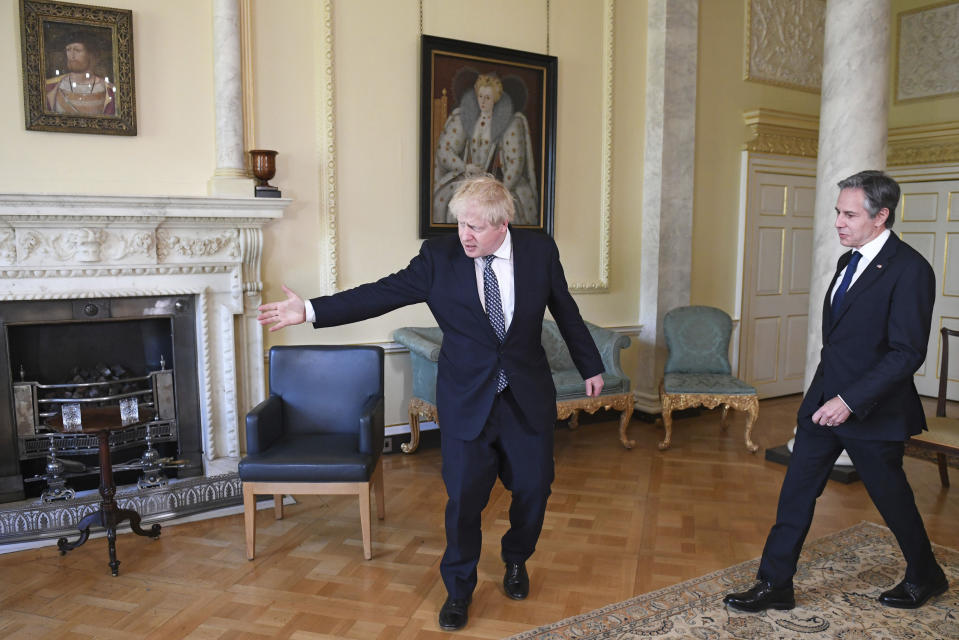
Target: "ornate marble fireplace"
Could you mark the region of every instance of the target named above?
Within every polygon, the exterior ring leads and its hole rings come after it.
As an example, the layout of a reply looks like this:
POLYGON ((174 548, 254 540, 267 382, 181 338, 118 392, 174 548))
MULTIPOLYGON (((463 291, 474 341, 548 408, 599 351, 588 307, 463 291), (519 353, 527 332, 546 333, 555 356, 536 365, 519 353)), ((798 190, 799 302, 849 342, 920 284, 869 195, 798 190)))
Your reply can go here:
MULTIPOLYGON (((235 473, 241 445, 241 422, 246 411, 265 396, 262 332, 254 317, 261 301, 260 262, 263 225, 281 216, 288 199, 0 194, 0 328, 6 341, 13 308, 21 312, 26 301, 76 301, 81 309, 112 299, 148 298, 190 301, 195 332, 195 374, 182 376, 195 388, 190 411, 199 416, 197 436, 190 438, 195 458, 189 465, 190 472, 162 487, 120 486, 116 498, 121 507, 136 508, 146 520, 159 520, 239 502, 239 483, 235 473)), ((27 497, 17 455, 17 428, 10 382, 0 387, 0 543, 50 537, 69 530, 87 513, 95 509, 98 498, 94 490, 68 500, 45 501, 27 497)), ((17 372, 6 370, 0 380, 15 380, 17 372)))

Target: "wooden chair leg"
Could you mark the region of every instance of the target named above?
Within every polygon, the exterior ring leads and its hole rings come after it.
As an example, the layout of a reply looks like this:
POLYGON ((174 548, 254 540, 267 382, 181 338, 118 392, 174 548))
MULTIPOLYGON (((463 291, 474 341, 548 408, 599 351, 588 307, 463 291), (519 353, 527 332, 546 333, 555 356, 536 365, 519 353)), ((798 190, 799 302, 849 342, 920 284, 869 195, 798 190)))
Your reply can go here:
POLYGON ((283 510, 283 494, 273 494, 274 502, 274 509, 275 519, 279 520, 282 519, 284 515, 283 510))
POLYGON ((359 500, 361 524, 361 530, 363 545, 365 559, 369 560, 372 558, 371 537, 370 492, 370 483, 358 483, 359 491, 359 500))
POLYGON ((385 492, 382 467, 382 458, 378 462, 373 474, 372 479, 374 489, 377 508, 377 515, 380 520, 385 519, 385 492))
POLYGON ((937 460, 942 488, 943 487, 948 488, 950 484, 948 473, 947 456, 943 453, 937 453, 937 460))
POLYGON ((252 485, 243 482, 242 488, 244 507, 245 537, 246 541, 246 551, 248 560, 254 560, 255 538, 255 498, 252 485))

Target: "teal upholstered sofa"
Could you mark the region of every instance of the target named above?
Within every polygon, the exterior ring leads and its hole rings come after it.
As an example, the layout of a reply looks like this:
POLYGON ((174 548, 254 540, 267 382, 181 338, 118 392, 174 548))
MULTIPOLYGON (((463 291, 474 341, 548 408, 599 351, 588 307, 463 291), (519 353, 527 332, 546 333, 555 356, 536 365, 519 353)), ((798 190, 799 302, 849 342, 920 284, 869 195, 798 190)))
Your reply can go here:
MULTIPOLYGON (((570 428, 577 428, 579 411, 596 412, 599 408, 620 410, 620 440, 627 449, 635 444, 626 438, 625 432, 633 411, 633 399, 630 389, 630 381, 621 368, 619 351, 630 344, 630 338, 587 322, 587 326, 600 353, 605 367, 603 393, 598 397, 590 398, 585 395, 585 383, 577 370, 556 324, 550 320, 544 320, 541 340, 548 360, 557 394, 557 410, 559 419, 570 418, 570 428)), ((403 327, 392 332, 394 341, 407 347, 411 355, 413 382, 413 392, 409 405, 411 442, 402 446, 403 452, 412 453, 418 446, 420 420, 437 421, 435 389, 439 354, 442 341, 442 331, 437 327, 403 327)))

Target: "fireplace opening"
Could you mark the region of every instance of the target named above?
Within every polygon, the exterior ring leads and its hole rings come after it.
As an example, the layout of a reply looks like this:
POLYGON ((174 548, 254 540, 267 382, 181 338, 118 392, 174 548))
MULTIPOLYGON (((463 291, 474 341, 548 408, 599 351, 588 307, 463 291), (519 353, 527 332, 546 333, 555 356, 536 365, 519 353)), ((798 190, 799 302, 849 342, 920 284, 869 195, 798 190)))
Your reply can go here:
POLYGON ((128 297, 98 300, 24 301, 0 304, 0 314, 6 346, 0 364, 0 390, 6 389, 6 407, 0 406, 0 475, 0 486, 14 491, 0 491, 0 502, 39 496, 45 501, 70 500, 77 492, 98 487, 97 436, 67 428, 100 407, 114 407, 138 417, 110 434, 111 453, 117 485, 136 483, 141 489, 164 485, 168 479, 202 474, 194 298, 178 297, 128 297))

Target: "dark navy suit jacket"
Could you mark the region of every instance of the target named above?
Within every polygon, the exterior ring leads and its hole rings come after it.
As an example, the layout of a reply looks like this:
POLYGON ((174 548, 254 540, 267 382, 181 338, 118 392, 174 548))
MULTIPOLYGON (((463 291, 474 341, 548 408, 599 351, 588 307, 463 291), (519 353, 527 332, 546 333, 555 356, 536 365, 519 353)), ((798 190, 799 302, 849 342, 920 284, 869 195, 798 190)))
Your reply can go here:
POLYGON ((407 267, 380 280, 339 293, 311 300, 316 314, 315 327, 334 326, 374 317, 405 305, 426 302, 443 332, 436 391, 438 415, 444 434, 469 441, 479 436, 494 401, 497 371, 504 368, 511 389, 531 428, 541 431, 554 428, 556 393, 540 334, 545 311, 548 307, 570 350, 574 362, 584 379, 603 372, 601 357, 569 291, 554 241, 545 234, 511 228, 513 251, 515 311, 503 344, 499 343, 480 301, 473 258, 467 257, 456 234, 425 241, 407 267))
POLYGON ((850 259, 851 251, 841 256, 824 300, 821 360, 798 412, 800 427, 822 429, 811 422, 811 415, 829 399, 839 395, 854 412, 844 424, 831 428, 839 435, 853 438, 896 441, 903 440, 926 429, 925 416, 912 376, 925 359, 935 296, 935 275, 929 263, 914 249, 891 233, 877 256, 849 289, 836 315, 830 311, 830 295, 837 278, 850 259))

